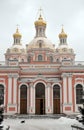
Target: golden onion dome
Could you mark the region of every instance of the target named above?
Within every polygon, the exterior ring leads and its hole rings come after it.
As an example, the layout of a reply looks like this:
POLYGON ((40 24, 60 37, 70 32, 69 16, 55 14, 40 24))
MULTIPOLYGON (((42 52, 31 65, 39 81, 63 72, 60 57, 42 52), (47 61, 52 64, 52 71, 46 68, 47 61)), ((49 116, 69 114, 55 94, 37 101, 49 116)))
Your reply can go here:
POLYGON ((18 27, 16 30, 16 33, 13 34, 14 39, 15 38, 20 37, 21 39, 22 36, 19 32, 18 27))
POLYGON ((44 21, 41 15, 41 13, 37 21, 36 20, 34 24, 36 25, 34 26, 46 26, 46 21, 44 21))
POLYGON ((67 38, 67 35, 64 31, 63 27, 62 26, 62 30, 60 34, 59 33, 59 38, 67 38))

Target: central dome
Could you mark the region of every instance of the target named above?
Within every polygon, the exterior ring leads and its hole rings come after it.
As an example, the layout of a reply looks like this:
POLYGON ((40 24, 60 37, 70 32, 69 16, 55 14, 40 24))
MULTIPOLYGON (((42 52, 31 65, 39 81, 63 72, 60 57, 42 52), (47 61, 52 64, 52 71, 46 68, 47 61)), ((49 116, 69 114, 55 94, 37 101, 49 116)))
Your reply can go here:
POLYGON ((35 23, 36 35, 32 41, 27 45, 27 49, 36 49, 40 48, 47 49, 54 49, 55 51, 55 46, 52 44, 50 40, 48 40, 45 34, 46 26, 47 23, 46 22, 43 18, 41 14, 40 14, 37 21, 35 21, 34 25, 35 23))
POLYGON ((37 48, 44 48, 55 49, 54 43, 53 45, 51 42, 51 41, 44 37, 37 37, 33 39, 28 45, 28 49, 37 48))
POLYGON ((41 15, 41 13, 37 21, 36 20, 34 24, 36 25, 34 26, 46 26, 46 21, 44 21, 41 15))

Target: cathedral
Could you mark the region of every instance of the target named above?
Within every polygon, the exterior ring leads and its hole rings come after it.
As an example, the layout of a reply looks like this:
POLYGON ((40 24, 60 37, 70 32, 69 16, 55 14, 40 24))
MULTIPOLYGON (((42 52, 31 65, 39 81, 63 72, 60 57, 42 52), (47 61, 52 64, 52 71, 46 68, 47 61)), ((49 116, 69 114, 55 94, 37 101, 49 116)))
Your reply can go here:
POLYGON ((7 48, 6 52, 5 53, 5 60, 4 64, 0 62, 0 104, 4 104, 5 108, 4 113, 9 114, 34 114, 32 115, 39 114, 37 115, 46 114, 55 114, 66 113, 64 114, 71 113, 77 113, 78 111, 78 106, 82 106, 81 102, 82 94, 84 87, 84 65, 80 62, 75 61, 75 54, 73 48, 69 47, 69 45, 67 41, 67 35, 65 32, 63 27, 58 35, 59 39, 59 43, 57 43, 57 47, 49 40, 48 39, 45 32, 46 30, 47 23, 43 17, 40 13, 37 19, 34 23, 35 27, 35 32, 36 30, 35 36, 32 41, 25 45, 25 49, 23 46, 21 42, 22 34, 21 36, 20 32, 18 28, 16 28, 16 32, 13 35, 13 42, 12 46, 10 43, 10 48, 7 48))

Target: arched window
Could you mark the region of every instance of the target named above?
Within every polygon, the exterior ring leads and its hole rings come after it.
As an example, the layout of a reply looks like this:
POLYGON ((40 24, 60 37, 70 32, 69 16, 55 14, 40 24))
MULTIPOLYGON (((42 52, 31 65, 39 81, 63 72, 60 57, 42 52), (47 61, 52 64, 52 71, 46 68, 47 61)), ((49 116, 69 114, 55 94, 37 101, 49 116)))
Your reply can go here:
POLYGON ((36 86, 36 98, 44 98, 45 96, 45 87, 43 83, 38 83, 36 86))
POLYGON ((22 85, 20 89, 20 95, 21 99, 26 99, 27 97, 27 86, 26 85, 22 85))
POLYGON ((36 96, 35 101, 35 113, 38 114, 45 114, 45 85, 42 83, 37 83, 37 84, 35 88, 35 98, 36 96))
POLYGON ((31 56, 28 56, 28 63, 32 62, 31 61, 31 56))
MULTIPOLYGON (((43 40, 39 40, 37 41, 39 48, 42 48, 43 40)), ((41 31, 42 31, 42 30, 41 29, 41 31)))
POLYGON ((16 43, 18 43, 18 39, 16 39, 16 43))
POLYGON ((51 55, 50 57, 50 61, 52 64, 53 60, 53 57, 51 55))
POLYGON ((60 113, 60 86, 58 85, 54 85, 53 88, 53 114, 57 114, 60 113))
POLYGON ((42 32, 42 28, 40 28, 40 34, 42 32))
POLYGON ((42 61, 42 55, 38 55, 38 61, 42 61))
POLYGON ((23 62, 24 62, 24 59, 20 60, 23 62))
POLYGON ((42 48, 42 43, 40 41, 39 46, 39 48, 42 48))
POLYGON ((59 62, 59 59, 56 59, 56 62, 59 62))
POLYGON ((64 60, 67 60, 66 56, 65 58, 64 56, 64 60))
POLYGON ((14 58, 15 61, 18 61, 17 58, 14 58))
POLYGON ((62 43, 62 39, 60 39, 60 43, 62 43))
POLYGON ((63 42, 64 44, 64 40, 63 38, 63 42))
POLYGON ((76 104, 81 104, 82 95, 83 89, 83 88, 81 84, 77 84, 79 85, 76 85, 76 104))
POLYGON ((59 85, 54 85, 53 90, 53 98, 57 98, 58 100, 60 97, 60 89, 59 85))
POLYGON ((20 88, 20 113, 22 114, 26 114, 27 112, 27 86, 23 84, 20 88))

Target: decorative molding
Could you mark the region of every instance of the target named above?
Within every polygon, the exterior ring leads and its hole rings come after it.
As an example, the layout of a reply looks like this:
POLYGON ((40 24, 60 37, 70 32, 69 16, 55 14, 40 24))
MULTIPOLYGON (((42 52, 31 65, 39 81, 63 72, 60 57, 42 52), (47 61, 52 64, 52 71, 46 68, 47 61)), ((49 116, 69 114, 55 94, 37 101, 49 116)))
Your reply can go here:
POLYGON ((23 84, 22 82, 19 86, 19 90, 22 85, 26 85, 28 89, 28 86, 29 88, 28 84, 23 82, 23 84))
POLYGON ((14 73, 10 74, 12 73, 8 74, 8 77, 11 78, 18 78, 20 76, 17 74, 12 74, 14 73))
POLYGON ((72 77, 72 73, 64 73, 60 76, 63 77, 72 77))
POLYGON ((75 77, 75 81, 79 80, 84 81, 84 78, 78 78, 80 77, 76 78, 75 77))
POLYGON ((22 70, 21 72, 24 73, 35 73, 36 72, 41 73, 45 72, 46 74, 46 72, 51 73, 49 72, 55 73, 53 72, 58 72, 60 71, 56 68, 43 68, 37 67, 39 68, 27 68, 22 70))
POLYGON ((0 80, 4 80, 5 82, 5 78, 0 78, 0 80))

